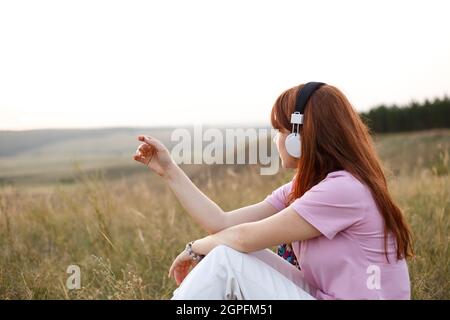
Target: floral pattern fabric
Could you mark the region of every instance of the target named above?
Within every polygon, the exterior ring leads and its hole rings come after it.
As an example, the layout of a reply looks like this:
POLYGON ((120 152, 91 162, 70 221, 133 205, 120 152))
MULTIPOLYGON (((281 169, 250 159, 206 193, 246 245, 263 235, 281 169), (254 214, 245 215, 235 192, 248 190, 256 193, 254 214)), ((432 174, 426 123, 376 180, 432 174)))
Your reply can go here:
POLYGON ((277 254, 295 266, 299 269, 300 269, 300 267, 293 250, 291 244, 282 244, 278 246, 277 250, 277 254))

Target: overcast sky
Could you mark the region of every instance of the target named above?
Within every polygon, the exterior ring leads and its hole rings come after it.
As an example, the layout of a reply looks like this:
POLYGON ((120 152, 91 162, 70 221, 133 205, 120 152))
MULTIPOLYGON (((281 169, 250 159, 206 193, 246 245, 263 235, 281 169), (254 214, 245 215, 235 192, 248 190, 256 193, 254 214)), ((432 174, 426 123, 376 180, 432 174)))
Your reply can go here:
POLYGON ((337 86, 345 93, 357 110, 362 111, 381 103, 406 103, 450 94, 450 1, 279 1, 194 1, 80 1, 0 1, 0 129, 61 128, 123 126, 142 126, 204 124, 269 124, 269 112, 277 96, 285 89, 307 81, 322 81, 337 86))

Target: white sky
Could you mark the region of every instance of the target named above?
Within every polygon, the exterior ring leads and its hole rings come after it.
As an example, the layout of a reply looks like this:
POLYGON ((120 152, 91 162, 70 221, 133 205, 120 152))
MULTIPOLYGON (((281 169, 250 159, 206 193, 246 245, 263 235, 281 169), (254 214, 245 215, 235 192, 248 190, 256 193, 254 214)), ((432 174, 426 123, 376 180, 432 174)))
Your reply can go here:
POLYGON ((343 91, 358 110, 365 110, 379 103, 407 103, 414 99, 420 101, 450 93, 450 1, 371 1, 229 1, 94 1, 38 1, 0 0, 0 129, 170 125, 269 123, 269 112, 277 96, 285 89, 306 81, 321 81, 335 85, 343 91))

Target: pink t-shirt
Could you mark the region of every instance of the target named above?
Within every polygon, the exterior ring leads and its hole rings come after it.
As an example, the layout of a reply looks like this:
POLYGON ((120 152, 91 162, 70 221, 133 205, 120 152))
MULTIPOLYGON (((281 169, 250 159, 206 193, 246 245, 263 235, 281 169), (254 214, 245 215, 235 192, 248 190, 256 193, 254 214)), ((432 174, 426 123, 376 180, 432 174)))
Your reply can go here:
MULTIPOLYGON (((410 299, 410 283, 408 269, 405 259, 396 261, 395 238, 390 234, 387 248, 390 263, 387 262, 384 252, 384 220, 377 207, 369 188, 344 169, 330 173, 320 182, 309 190, 301 197, 295 200, 290 206, 307 221, 322 233, 321 236, 300 242, 293 242, 293 250, 298 260, 305 279, 310 285, 316 288, 312 293, 317 299, 410 299)), ((278 210, 284 209, 286 200, 291 189, 292 181, 271 192, 265 200, 278 210)))

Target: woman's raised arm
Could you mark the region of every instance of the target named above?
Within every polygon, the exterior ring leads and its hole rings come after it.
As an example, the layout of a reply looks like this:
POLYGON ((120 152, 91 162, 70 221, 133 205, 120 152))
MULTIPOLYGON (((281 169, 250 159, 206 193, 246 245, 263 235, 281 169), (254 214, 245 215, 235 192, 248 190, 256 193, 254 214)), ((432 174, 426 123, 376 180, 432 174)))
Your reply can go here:
POLYGON ((269 204, 263 201, 259 203, 241 208, 228 212, 224 212, 215 202, 210 199, 195 185, 178 165, 172 159, 168 150, 160 141, 154 138, 146 136, 139 136, 138 139, 143 142, 138 148, 134 157, 135 160, 144 164, 163 178, 174 193, 183 207, 201 227, 211 234, 234 225, 261 220, 277 212, 277 210, 269 204))

